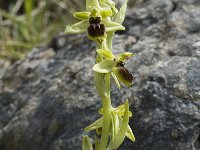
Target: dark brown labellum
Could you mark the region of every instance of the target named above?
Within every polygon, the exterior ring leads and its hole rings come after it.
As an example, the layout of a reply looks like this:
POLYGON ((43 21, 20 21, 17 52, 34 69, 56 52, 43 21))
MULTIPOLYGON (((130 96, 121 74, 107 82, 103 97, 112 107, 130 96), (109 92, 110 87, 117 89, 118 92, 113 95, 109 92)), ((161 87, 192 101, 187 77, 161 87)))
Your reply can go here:
POLYGON ((99 18, 101 17, 91 17, 89 20, 90 25, 88 26, 87 31, 88 29, 88 34, 93 37, 96 37, 103 36, 105 32, 105 25, 104 24, 100 24, 101 19, 99 18))
POLYGON ((119 73, 124 79, 130 83, 133 81, 133 75, 128 71, 129 70, 124 67, 116 67, 119 73))
POLYGON ((133 76, 125 67, 124 68, 125 64, 124 62, 119 60, 118 61, 114 60, 116 61, 116 65, 115 66, 118 71, 118 72, 122 78, 128 82, 129 83, 131 83, 133 80, 133 76))

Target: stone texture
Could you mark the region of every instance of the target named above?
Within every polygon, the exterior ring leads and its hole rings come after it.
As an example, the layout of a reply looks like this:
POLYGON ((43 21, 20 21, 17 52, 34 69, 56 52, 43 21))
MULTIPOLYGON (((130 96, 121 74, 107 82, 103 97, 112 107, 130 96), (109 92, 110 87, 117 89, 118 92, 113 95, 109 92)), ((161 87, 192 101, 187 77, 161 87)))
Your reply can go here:
MULTIPOLYGON (((126 63, 127 68, 133 73, 134 79, 133 85, 130 89, 124 88, 119 91, 114 85, 112 88, 112 93, 113 105, 120 105, 127 97, 131 105, 131 110, 134 114, 130 121, 130 124, 136 137, 136 142, 133 143, 126 139, 124 143, 119 149, 132 150, 200 150, 200 140, 199 136, 200 132, 200 4, 199 0, 139 0, 129 6, 136 4, 135 8, 130 8, 127 14, 127 18, 124 24, 127 28, 127 32, 120 32, 114 39, 114 53, 129 51, 135 53, 135 56, 126 63)), ((98 96, 95 92, 91 68, 94 64, 95 52, 95 47, 94 43, 90 42, 85 35, 66 35, 60 34, 47 46, 42 47, 35 49, 23 60, 16 63, 12 66, 0 76, 0 149, 5 150, 76 150, 81 149, 81 138, 84 133, 83 128, 91 123, 98 117, 97 110, 101 106, 98 96)))

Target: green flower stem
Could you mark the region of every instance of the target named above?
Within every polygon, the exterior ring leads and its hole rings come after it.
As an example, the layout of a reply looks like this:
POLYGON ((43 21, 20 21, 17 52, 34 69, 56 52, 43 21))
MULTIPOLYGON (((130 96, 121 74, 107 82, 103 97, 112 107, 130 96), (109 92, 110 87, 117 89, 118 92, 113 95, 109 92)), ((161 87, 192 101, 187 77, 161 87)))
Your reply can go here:
POLYGON ((105 150, 108 143, 109 136, 109 132, 111 120, 111 108, 110 91, 110 73, 106 74, 96 73, 94 73, 95 82, 97 91, 98 92, 100 96, 102 101, 103 111, 103 123, 101 137, 100 143, 99 150, 105 150), (102 85, 103 83, 103 87, 102 85))
POLYGON ((100 143, 99 150, 106 150, 107 144, 108 144, 109 134, 111 119, 111 101, 109 97, 107 96, 106 96, 102 98, 103 112, 103 123, 101 137, 100 143))
MULTIPOLYGON (((109 137, 109 133, 111 121, 111 111, 112 105, 111 107, 110 90, 110 73, 104 74, 99 73, 95 72, 94 75, 95 83, 97 91, 99 94, 101 98, 103 110, 103 121, 101 137, 100 143, 99 150, 106 150, 106 148, 108 144, 109 137)), ((107 49, 107 43, 105 39, 104 41, 100 42, 96 42, 99 44, 97 44, 98 48, 102 48, 107 49)), ((96 63, 102 61, 102 57, 101 59, 99 55, 97 55, 96 62, 96 63)))

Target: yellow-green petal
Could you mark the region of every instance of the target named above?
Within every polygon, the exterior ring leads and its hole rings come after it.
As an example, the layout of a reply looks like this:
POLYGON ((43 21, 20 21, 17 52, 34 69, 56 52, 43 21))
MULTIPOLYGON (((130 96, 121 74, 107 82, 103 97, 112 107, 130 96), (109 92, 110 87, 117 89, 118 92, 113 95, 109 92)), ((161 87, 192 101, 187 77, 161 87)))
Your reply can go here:
POLYGON ((101 14, 102 18, 106 18, 112 16, 112 10, 103 10, 99 13, 101 14))
POLYGON ((84 20, 89 19, 90 12, 89 14, 89 12, 77 12, 73 14, 73 18, 74 17, 78 19, 84 20))

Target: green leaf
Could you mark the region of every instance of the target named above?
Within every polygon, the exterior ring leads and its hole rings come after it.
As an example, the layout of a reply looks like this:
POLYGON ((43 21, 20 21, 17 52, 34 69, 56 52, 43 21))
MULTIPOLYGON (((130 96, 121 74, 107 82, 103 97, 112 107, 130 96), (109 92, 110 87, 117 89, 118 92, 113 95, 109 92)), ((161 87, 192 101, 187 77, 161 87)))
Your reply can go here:
POLYGON ((115 22, 120 23, 118 24, 122 24, 125 18, 126 11, 127 7, 127 1, 129 0, 125 0, 125 1, 119 11, 116 15, 115 18, 115 22))
POLYGON ((93 148, 90 140, 88 136, 86 135, 87 136, 83 136, 82 146, 82 150, 93 150, 93 148))
POLYGON ((33 0, 25 0, 24 2, 25 12, 27 16, 28 17, 33 18, 31 16, 33 15, 31 15, 33 8, 33 0))
POLYGON ((125 109, 123 121, 122 125, 118 133, 115 137, 110 143, 107 148, 107 150, 111 150, 116 149, 121 145, 124 140, 128 126, 129 118, 128 111, 129 113, 129 105, 128 100, 126 100, 125 105, 125 109))
POLYGON ((85 32, 86 33, 87 28, 89 24, 87 20, 83 21, 81 21, 70 26, 66 26, 65 33, 70 34, 84 33, 85 32))
POLYGON ((115 32, 119 30, 125 30, 125 27, 120 24, 119 24, 115 22, 106 20, 102 20, 102 22, 106 27, 106 32, 115 32))
POLYGON ((99 54, 103 57, 108 60, 114 60, 115 56, 110 52, 112 51, 107 50, 99 49, 95 51, 99 52, 97 53, 99 54))
POLYGON ((92 67, 93 71, 100 73, 107 73, 111 72, 114 65, 114 61, 109 60, 105 60, 101 62, 94 65, 93 69, 92 67))
POLYGON ((116 84, 119 89, 121 88, 121 86, 115 74, 112 72, 111 74, 113 77, 116 84))
POLYGON ((90 13, 88 12, 77 12, 73 14, 73 18, 74 17, 78 19, 85 20, 89 18, 90 13))
POLYGON ((97 129, 102 127, 103 121, 103 117, 101 117, 101 118, 97 120, 93 123, 87 127, 85 129, 86 132, 97 129))

